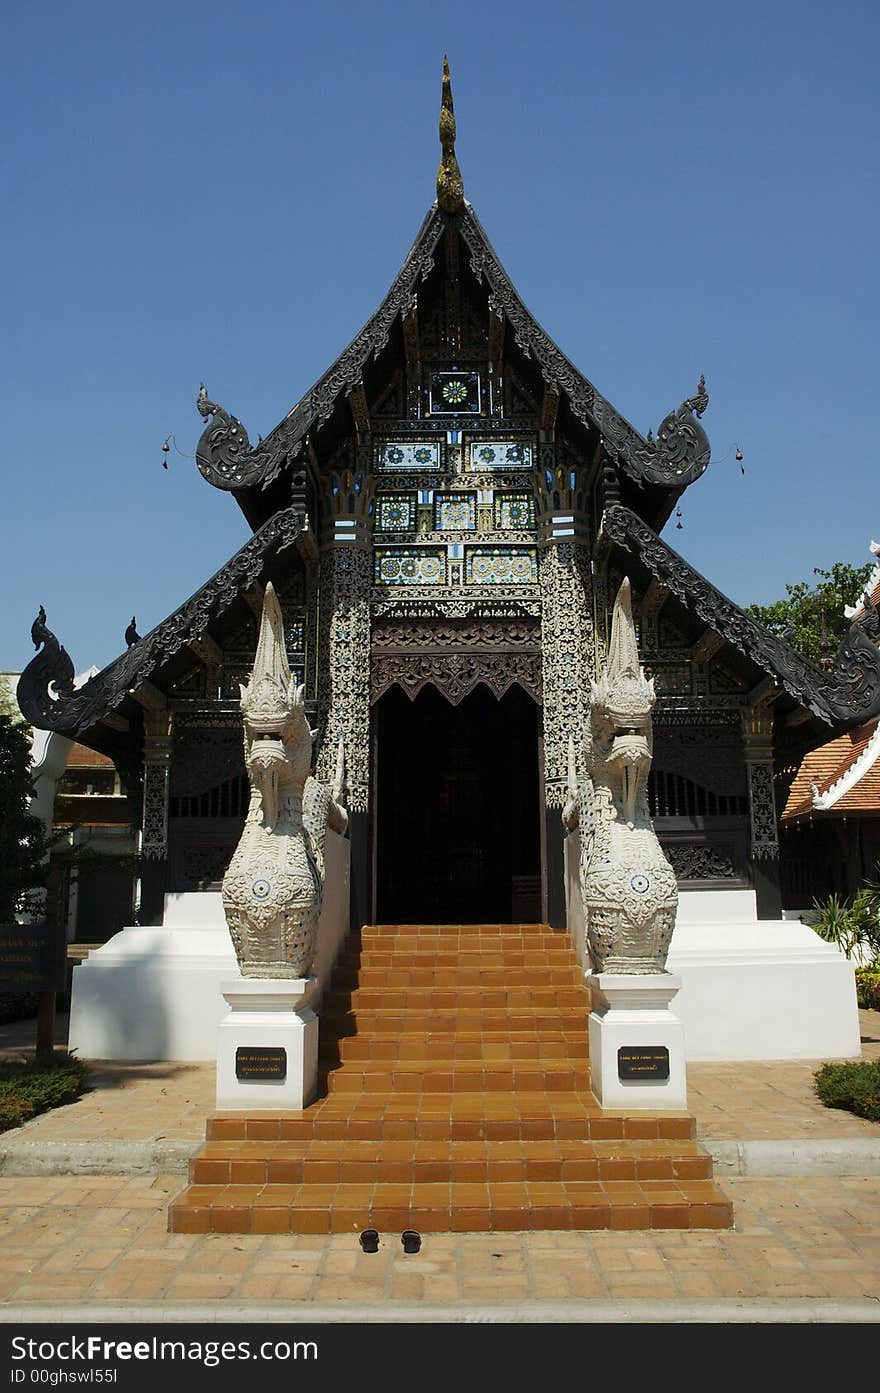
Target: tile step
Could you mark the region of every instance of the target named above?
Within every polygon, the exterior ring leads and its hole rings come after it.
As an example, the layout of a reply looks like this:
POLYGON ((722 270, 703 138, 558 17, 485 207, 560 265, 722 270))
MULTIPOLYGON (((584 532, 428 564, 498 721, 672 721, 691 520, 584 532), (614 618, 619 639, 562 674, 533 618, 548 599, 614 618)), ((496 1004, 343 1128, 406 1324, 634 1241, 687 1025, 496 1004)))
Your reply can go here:
POLYGON ((370 1095, 328 1095, 301 1113, 253 1112, 214 1113, 206 1120, 207 1141, 300 1141, 308 1139, 375 1141, 532 1141, 565 1140, 598 1141, 686 1140, 694 1138, 695 1124, 692 1115, 682 1112, 642 1113, 635 1115, 602 1112, 592 1094, 564 1095, 545 1093, 498 1095, 400 1095, 388 1100, 370 1095))
MULTIPOLYGON (((485 987, 461 983, 456 987, 411 987, 406 990, 406 1009, 410 1011, 432 1011, 436 1009, 483 1008, 490 1010, 500 1010, 529 1008, 553 1011, 581 1008, 585 1014, 589 1011, 589 998, 584 986, 564 985, 558 986, 535 983, 531 986, 485 987)), ((334 987, 325 997, 326 1006, 331 1012, 340 1010, 383 1014, 399 1012, 401 1008, 401 987, 352 988, 341 991, 334 987)))
POLYGON ((428 1068, 424 1061, 394 1060, 392 1069, 370 1060, 345 1062, 325 1075, 328 1093, 367 1091, 424 1094, 519 1090, 557 1092, 588 1091, 590 1086, 589 1068, 582 1065, 575 1067, 564 1061, 551 1061, 529 1066, 512 1066, 508 1060, 494 1065, 487 1062, 432 1062, 428 1068))
POLYGON ((482 990, 557 986, 579 988, 584 992, 582 971, 569 965, 551 966, 542 963, 533 971, 527 967, 518 967, 463 965, 449 967, 406 965, 395 967, 373 967, 334 972, 334 992, 353 987, 378 989, 383 987, 437 989, 478 988, 482 990))
POLYGON ((445 1183, 406 1184, 192 1185, 170 1205, 169 1225, 172 1232, 273 1233, 357 1233, 367 1227, 396 1232, 412 1227, 421 1233, 588 1229, 723 1229, 733 1226, 732 1205, 712 1181, 572 1182, 500 1182, 489 1185, 445 1183))
POLYGON ((342 1183, 389 1182, 393 1183, 446 1182, 482 1183, 532 1181, 688 1180, 712 1179, 712 1158, 692 1140, 665 1140, 618 1142, 421 1142, 417 1143, 307 1140, 303 1142, 210 1142, 190 1161, 189 1178, 193 1184, 342 1183))
POLYGON ((320 1058, 344 1063, 366 1060, 374 1062, 396 1060, 429 1063, 440 1061, 484 1061, 487 1065, 503 1061, 510 1065, 527 1061, 564 1061, 583 1065, 589 1052, 586 1032, 556 1039, 545 1039, 536 1034, 527 1038, 466 1036, 452 1033, 423 1036, 411 1040, 377 1036, 361 1035, 327 1041, 320 1046, 320 1058))
MULTIPOLYGON (((390 1035, 396 1038, 403 1034, 417 1034, 420 1038, 441 1034, 468 1036, 472 1034, 480 1035, 483 1039, 520 1037, 546 1038, 547 1013, 544 1008, 526 1007, 504 1011, 488 1011, 476 1009, 435 1009, 430 1012, 397 1008, 388 1013, 372 1014, 329 1010, 329 999, 325 998, 326 1005, 321 1010, 321 1020, 326 1038, 341 1039, 360 1037, 379 1040, 390 1035)), ((553 1014, 553 1032, 558 1035, 587 1034, 588 1006, 583 1002, 581 1008, 553 1014)))

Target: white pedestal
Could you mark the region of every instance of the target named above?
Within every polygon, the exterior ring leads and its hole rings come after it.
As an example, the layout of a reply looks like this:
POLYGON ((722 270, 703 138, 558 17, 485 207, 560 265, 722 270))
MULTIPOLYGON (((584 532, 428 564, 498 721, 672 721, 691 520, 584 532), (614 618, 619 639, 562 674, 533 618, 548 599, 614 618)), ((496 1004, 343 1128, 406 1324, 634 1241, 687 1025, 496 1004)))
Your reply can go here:
MULTIPOLYGON (((126 927, 73 970, 69 1043, 83 1059, 209 1061, 215 1058, 218 1025, 226 1013, 221 986, 235 976, 238 967, 219 892, 166 894, 163 926, 126 927)), ((313 970, 325 987, 349 927, 349 842, 328 829, 325 841, 326 878, 313 970)))
MULTIPOLYGON (((860 1057, 861 1046, 853 964, 834 945, 824 942, 804 923, 793 920, 758 920, 755 891, 744 889, 680 892, 676 922, 666 966, 683 984, 674 1006, 685 1030, 688 1061, 749 1060, 815 1060, 860 1057)), ((565 842, 567 924, 581 964, 589 971, 584 915, 579 882, 579 832, 569 833, 565 842)))
POLYGON ((240 977, 220 984, 230 1011, 218 1026, 216 1107, 223 1110, 268 1109, 301 1110, 311 1101, 316 1091, 318 1048, 318 1019, 310 1005, 319 983, 316 977, 297 979, 251 979, 240 977))
POLYGON ((681 1022, 668 1006, 680 988, 681 979, 668 973, 645 975, 600 973, 585 977, 592 994, 593 1008, 588 1022, 592 1090, 603 1109, 682 1110, 686 1108, 684 1031, 681 1022))

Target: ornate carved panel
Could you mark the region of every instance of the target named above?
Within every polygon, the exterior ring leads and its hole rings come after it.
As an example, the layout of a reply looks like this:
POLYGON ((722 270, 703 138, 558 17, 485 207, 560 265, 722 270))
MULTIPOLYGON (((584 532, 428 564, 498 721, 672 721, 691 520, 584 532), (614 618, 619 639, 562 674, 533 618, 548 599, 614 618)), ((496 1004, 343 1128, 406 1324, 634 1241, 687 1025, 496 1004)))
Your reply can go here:
POLYGON ((541 699, 541 662, 538 644, 539 626, 531 621, 466 623, 385 621, 378 622, 373 631, 370 690, 373 704, 394 684, 399 685, 412 700, 426 685, 434 685, 454 706, 480 683, 484 683, 499 699, 514 683, 519 685, 539 704, 541 699))
POLYGON ((756 858, 777 858, 779 853, 772 763, 750 763, 748 767, 751 816, 752 856, 756 858))
POLYGON ((434 685, 454 706, 480 683, 485 684, 499 700, 512 685, 519 684, 536 702, 540 702, 541 680, 540 656, 536 653, 486 653, 431 654, 403 653, 375 655, 371 664, 371 695, 374 702, 392 685, 398 684, 412 700, 425 686, 434 685))
POLYGON ((678 883, 696 882, 708 888, 710 881, 729 885, 747 883, 742 866, 742 846, 733 840, 713 842, 676 840, 672 837, 664 835, 662 829, 658 829, 658 834, 665 853, 672 864, 678 883))
POLYGON ((370 548, 337 544, 321 553, 321 631, 323 636, 318 703, 323 736, 317 764, 317 777, 324 783, 333 784, 340 738, 343 742, 351 811, 364 813, 368 808, 370 699, 369 682, 370 622, 369 601, 373 556, 370 548))
POLYGON ((540 582, 542 601, 542 669, 543 679, 545 791, 547 806, 561 808, 565 802, 568 776, 568 743, 571 735, 579 748, 587 724, 590 669, 590 657, 594 648, 590 563, 587 548, 580 543, 560 542, 542 551, 540 559, 540 582))
POLYGON ((163 859, 167 853, 167 830, 169 767, 167 762, 145 763, 143 787, 143 829, 141 853, 147 859, 163 859))

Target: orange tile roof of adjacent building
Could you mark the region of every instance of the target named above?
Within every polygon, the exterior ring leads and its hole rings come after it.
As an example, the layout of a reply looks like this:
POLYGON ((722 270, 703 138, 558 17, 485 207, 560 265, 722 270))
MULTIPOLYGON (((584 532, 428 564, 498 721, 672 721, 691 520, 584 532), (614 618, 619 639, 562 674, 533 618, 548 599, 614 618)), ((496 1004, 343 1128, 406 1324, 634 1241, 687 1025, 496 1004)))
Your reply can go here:
POLYGON ((69 753, 67 763, 68 769, 75 768, 113 768, 113 761, 104 755, 75 742, 69 753))
POLYGON ((848 813, 880 813, 880 757, 871 761, 849 790, 840 797, 827 809, 816 808, 813 801, 815 788, 820 796, 825 794, 847 774, 867 749, 880 724, 877 720, 844 734, 806 754, 793 781, 782 816, 783 820, 792 820, 820 812, 825 816, 848 813))
MULTIPOLYGON (((853 770, 853 766, 866 753, 880 723, 876 720, 867 725, 846 733, 806 754, 792 784, 782 818, 790 821, 817 814, 825 817, 839 815, 880 815, 880 735, 873 741, 877 751, 870 751, 861 772, 853 770), (832 796, 828 806, 823 807, 824 797, 852 770, 850 787, 832 796)), ((847 616, 854 621, 863 617, 866 611, 865 595, 871 604, 880 608, 880 545, 872 541, 870 549, 878 560, 865 592, 859 597, 854 607, 845 609, 847 616)))

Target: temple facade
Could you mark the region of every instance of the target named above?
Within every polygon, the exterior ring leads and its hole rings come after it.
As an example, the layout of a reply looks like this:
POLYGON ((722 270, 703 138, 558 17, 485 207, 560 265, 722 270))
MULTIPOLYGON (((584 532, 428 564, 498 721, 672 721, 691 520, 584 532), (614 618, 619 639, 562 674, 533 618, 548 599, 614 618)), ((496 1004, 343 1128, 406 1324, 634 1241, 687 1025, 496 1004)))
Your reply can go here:
POLYGON ((437 194, 387 295, 361 332, 265 439, 252 446, 245 427, 202 387, 196 402, 205 424, 195 457, 207 484, 230 493, 254 535, 200 591, 85 685, 73 690, 72 665, 41 611, 32 631, 39 652, 19 681, 19 705, 32 724, 64 733, 113 759, 141 813, 138 922, 159 922, 166 893, 217 886, 240 835, 247 803, 238 690, 253 661, 264 585, 271 580, 282 606, 289 664, 304 687, 319 779, 336 787, 350 814, 352 922, 565 922, 562 807, 583 774, 580 755, 592 681, 604 661, 613 600, 624 574, 630 577, 642 660, 658 691, 649 806, 661 841, 683 889, 755 889, 759 918, 780 917, 779 814, 803 752, 822 737, 867 723, 880 712, 880 654, 858 618, 831 671, 821 671, 759 626, 691 568, 660 535, 683 494, 709 466, 710 445, 701 421, 710 399, 703 379, 653 432, 642 435, 562 353, 521 302, 464 192, 454 150, 455 126, 448 75, 444 81, 437 194))

